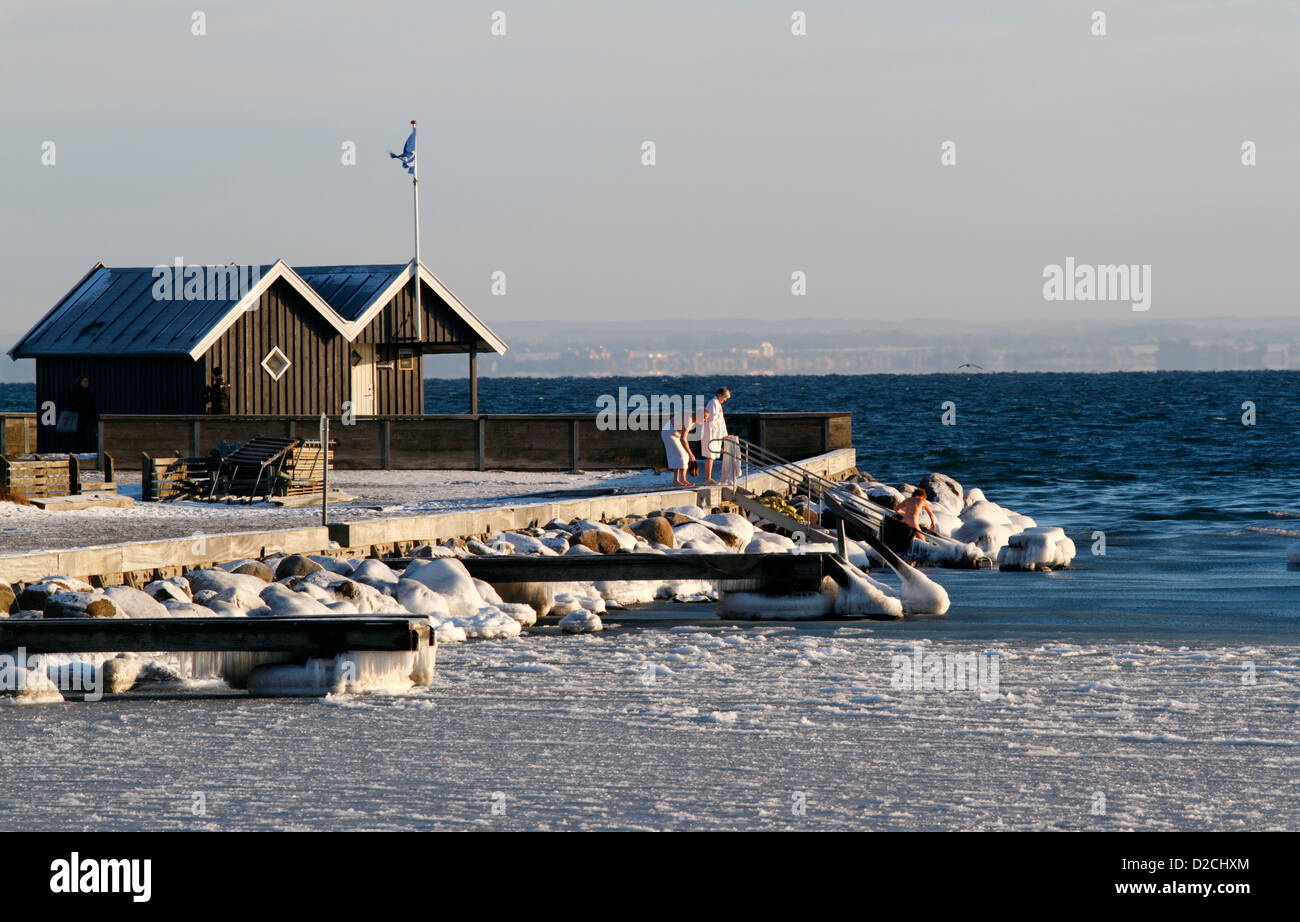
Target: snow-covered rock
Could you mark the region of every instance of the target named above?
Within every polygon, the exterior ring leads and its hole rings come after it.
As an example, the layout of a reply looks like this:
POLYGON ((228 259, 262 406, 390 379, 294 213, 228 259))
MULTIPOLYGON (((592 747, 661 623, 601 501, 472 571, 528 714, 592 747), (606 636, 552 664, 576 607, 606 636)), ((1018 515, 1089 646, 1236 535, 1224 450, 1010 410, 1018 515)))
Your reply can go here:
POLYGON ((603 620, 595 613, 583 608, 579 608, 574 610, 561 619, 559 626, 562 632, 571 634, 600 632, 603 628, 603 620))

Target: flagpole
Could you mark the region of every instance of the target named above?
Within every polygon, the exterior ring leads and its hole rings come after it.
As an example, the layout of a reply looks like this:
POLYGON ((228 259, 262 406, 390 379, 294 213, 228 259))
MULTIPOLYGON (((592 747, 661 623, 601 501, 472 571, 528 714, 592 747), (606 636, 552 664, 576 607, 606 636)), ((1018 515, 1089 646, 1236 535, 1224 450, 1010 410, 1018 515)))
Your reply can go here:
MULTIPOLYGON (((420 272, 420 234, 418 180, 419 159, 417 154, 415 158, 413 177, 414 223, 415 265, 414 269, 416 300, 416 367, 420 374, 422 387, 422 314, 420 272)), ((416 121, 412 119, 412 126, 416 125, 416 121)))

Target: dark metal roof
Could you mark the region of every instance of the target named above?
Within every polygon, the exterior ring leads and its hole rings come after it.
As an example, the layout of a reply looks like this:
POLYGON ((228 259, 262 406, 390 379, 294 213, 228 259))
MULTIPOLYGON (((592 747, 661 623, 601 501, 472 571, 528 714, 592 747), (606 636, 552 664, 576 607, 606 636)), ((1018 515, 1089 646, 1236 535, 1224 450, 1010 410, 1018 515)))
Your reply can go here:
MULTIPOLYGON (((154 268, 111 268, 99 265, 10 351, 16 359, 53 355, 186 355, 237 305, 239 297, 210 300, 159 299, 154 297, 154 268)), ((253 267, 253 285, 271 266, 253 267)))
POLYGON ((408 271, 408 264, 366 265, 294 267, 296 272, 346 321, 355 322, 378 294, 394 281, 397 275, 408 271))
MULTIPOLYGON (((49 356, 107 356, 188 355, 197 357, 239 303, 239 291, 214 292, 230 296, 208 300, 184 300, 183 287, 170 299, 155 298, 156 268, 111 268, 98 264, 8 353, 15 359, 49 356)), ((279 269, 281 276, 298 288, 294 273, 308 286, 300 291, 349 340, 356 335, 361 320, 379 296, 408 272, 410 264, 366 264, 279 269)), ((438 288, 439 295, 477 334, 480 348, 504 353, 506 346, 450 293, 438 288)), ((264 266, 243 268, 246 292, 283 263, 264 266)))

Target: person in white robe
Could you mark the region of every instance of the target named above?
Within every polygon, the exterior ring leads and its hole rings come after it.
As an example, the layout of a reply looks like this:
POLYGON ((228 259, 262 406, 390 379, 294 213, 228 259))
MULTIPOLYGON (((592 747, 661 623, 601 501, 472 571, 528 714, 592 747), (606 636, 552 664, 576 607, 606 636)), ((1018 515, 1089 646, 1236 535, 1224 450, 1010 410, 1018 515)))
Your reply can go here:
POLYGON ((668 467, 674 472, 674 484, 681 486, 691 486, 686 477, 686 469, 695 457, 687 441, 687 435, 695 424, 695 413, 676 411, 667 415, 661 428, 661 436, 664 443, 668 467))
POLYGON ((723 405, 731 396, 728 388, 722 387, 717 390, 713 399, 708 402, 701 425, 701 453, 705 463, 705 483, 714 485, 719 482, 713 479, 713 469, 714 461, 725 454, 734 445, 725 441, 728 437, 723 405))

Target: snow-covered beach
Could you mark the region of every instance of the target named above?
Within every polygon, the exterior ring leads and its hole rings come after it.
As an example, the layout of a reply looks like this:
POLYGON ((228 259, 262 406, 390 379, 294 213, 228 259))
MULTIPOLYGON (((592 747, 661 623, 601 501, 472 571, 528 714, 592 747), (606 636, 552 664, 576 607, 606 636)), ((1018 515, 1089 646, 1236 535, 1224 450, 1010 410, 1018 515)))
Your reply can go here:
POLYGON ((2 709, 7 784, 0 788, 0 825, 7 829, 1073 829, 1293 829, 1300 813, 1293 703, 1300 662, 1292 645, 1042 641, 1034 638, 932 639, 899 637, 898 625, 815 625, 688 625, 619 629, 567 637, 551 630, 520 638, 444 647, 434 686, 416 695, 334 697, 321 702, 234 699, 120 700, 93 706, 2 709), (912 657, 918 647, 928 654, 995 652, 1001 659, 999 695, 989 701, 972 692, 908 691, 893 687, 895 657, 912 657), (1258 685, 1242 686, 1242 665, 1259 663, 1258 685), (192 810, 201 793, 205 814, 192 810))
MULTIPOLYGON (((475 586, 497 612, 439 616, 442 644, 431 684, 397 693, 334 694, 315 702, 232 698, 226 684, 207 678, 174 679, 95 705, 0 708, 18 781, 0 796, 2 823, 8 828, 912 828, 1215 829, 1292 827, 1300 810, 1286 785, 1300 759, 1291 721, 1300 661, 1291 647, 1270 641, 1268 583, 1224 564, 1205 568, 1202 591, 1175 604, 1182 621, 1165 615, 1155 574, 1178 569, 1180 562, 1157 555, 1110 563, 1148 615, 1121 625, 1098 622, 1097 565, 1086 557, 1070 569, 1037 574, 973 570, 927 570, 956 600, 952 612, 893 622, 739 622, 724 620, 707 584, 601 605, 620 590, 556 593, 557 613, 598 619, 602 632, 573 634, 475 586), (1257 594, 1251 618, 1186 634, 1187 619, 1214 612, 1241 579, 1257 594), (994 683, 955 686, 951 662, 994 670, 994 683), (19 804, 37 778, 56 794, 34 811, 19 804), (212 810, 200 817, 186 811, 194 790, 207 791, 212 810), (207 753, 199 773, 174 767, 187 750, 207 753), (927 686, 920 664, 939 663, 927 686), (913 683, 899 667, 918 663, 913 683)), ((502 478, 457 474, 406 500, 454 509, 498 499, 502 478)), ((338 574, 326 568, 262 603, 338 604, 338 574)), ((515 497, 602 487, 563 475, 521 475, 515 497)), ((533 553, 543 537, 498 535, 477 552, 533 553)), ((595 475, 618 489, 655 487, 653 475, 595 475)), ((222 600, 214 584, 204 602, 247 610, 260 604, 237 591, 222 600)), ((682 522, 683 538, 710 542, 696 523, 682 522)), ((1023 514, 980 507, 986 523, 1023 514)), ((233 515, 300 513, 253 507, 233 515)))

